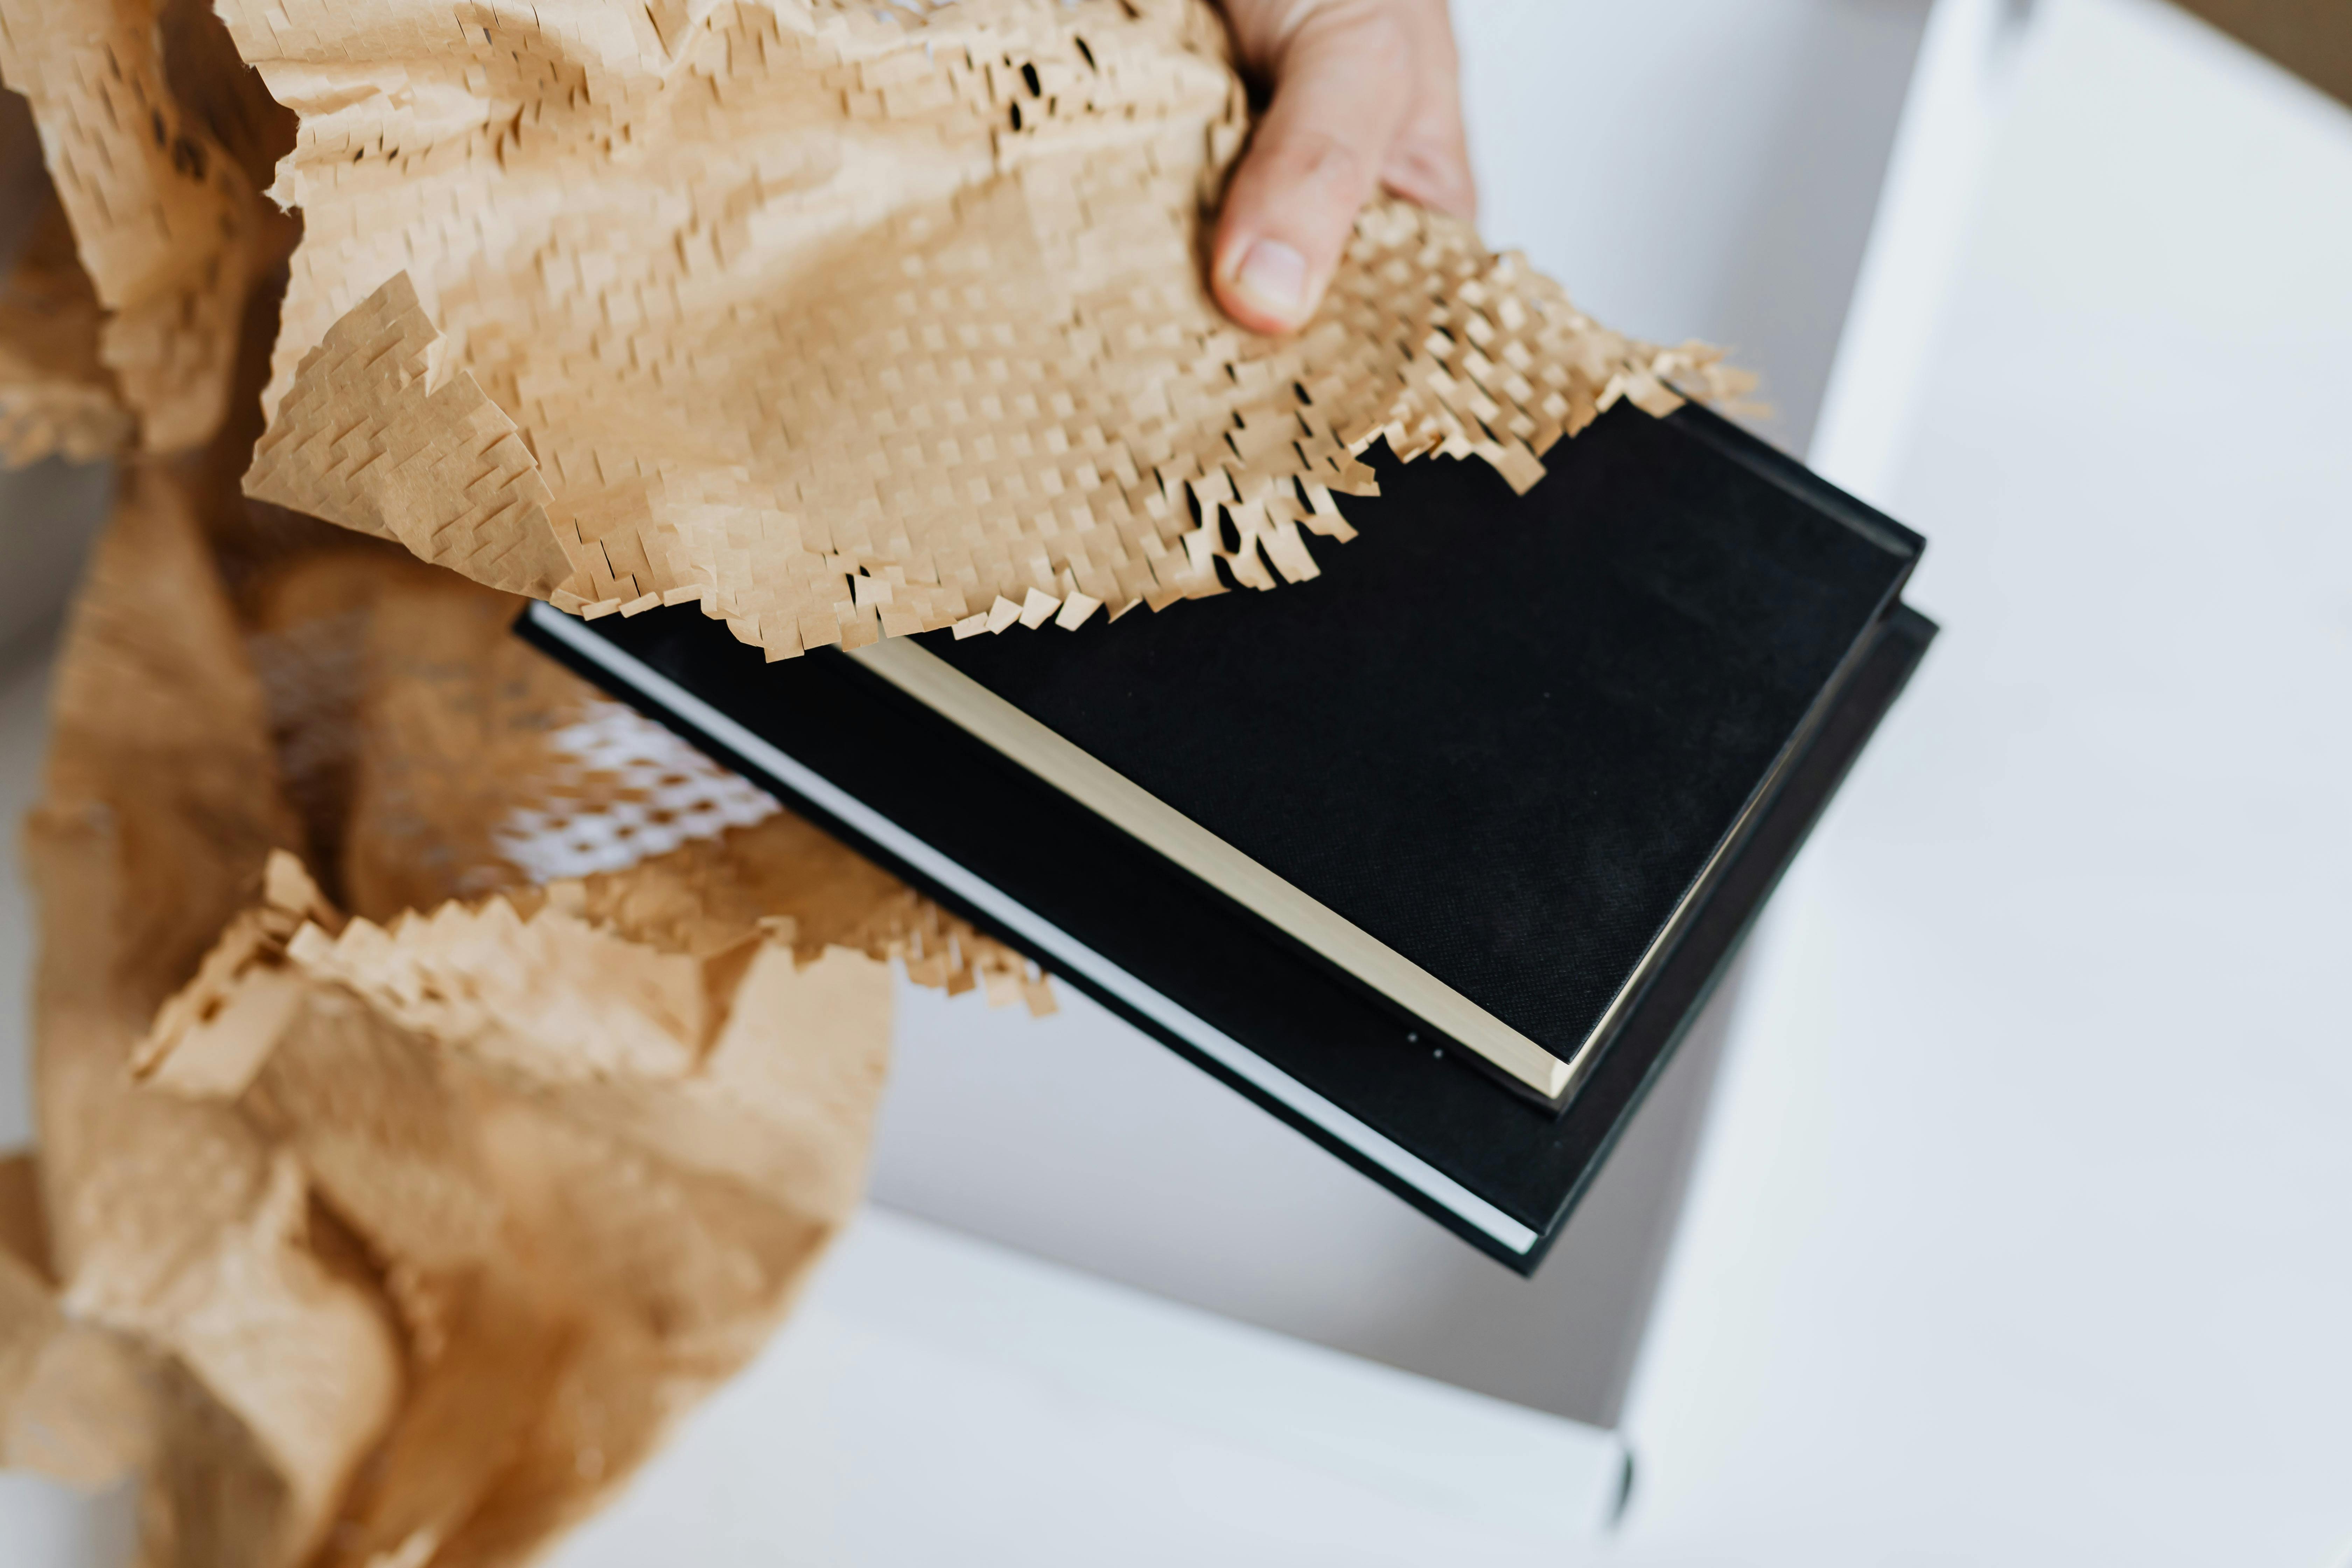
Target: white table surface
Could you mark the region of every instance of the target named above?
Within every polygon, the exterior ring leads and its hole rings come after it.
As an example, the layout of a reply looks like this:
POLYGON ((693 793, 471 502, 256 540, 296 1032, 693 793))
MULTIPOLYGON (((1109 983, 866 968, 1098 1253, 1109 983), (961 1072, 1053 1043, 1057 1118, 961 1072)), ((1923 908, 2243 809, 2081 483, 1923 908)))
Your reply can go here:
POLYGON ((1842 388, 1831 402, 1917 398, 1875 499, 1932 539, 1914 596, 1947 630, 1799 866, 1755 969, 1629 1418, 1643 1474, 1616 1556, 1624 1563, 2341 1565, 2352 1553, 2352 112, 2149 0, 2043 0, 2024 38, 1940 321, 1919 357, 1849 355, 1916 380, 1842 388))
MULTIPOLYGON (((880 1210, 866 1210, 836 1247, 784 1329, 752 1364, 697 1411, 615 1502, 562 1544, 549 1568, 625 1568, 689 1560, 698 1568, 883 1568, 946 1563, 1047 1567, 1246 1565, 1559 1563, 1590 1548, 1622 1494, 1624 1451, 1611 1435, 1155 1299, 880 1210)), ((111 1568, 130 1559, 128 1490, 89 1500, 33 1476, 0 1474, 0 1562, 11 1568, 111 1568)))
POLYGON ((591 1522, 553 1559, 552 1568, 625 1568, 667 1559, 689 1542, 698 1568, 961 1563, 1037 1565, 1420 1564, 1442 1561, 1554 1563, 1588 1550, 1620 1494, 1624 1454, 1614 1438, 1599 1431, 1176 1305, 876 1209, 861 1218, 775 1345, 705 1408, 619 1504, 591 1522))

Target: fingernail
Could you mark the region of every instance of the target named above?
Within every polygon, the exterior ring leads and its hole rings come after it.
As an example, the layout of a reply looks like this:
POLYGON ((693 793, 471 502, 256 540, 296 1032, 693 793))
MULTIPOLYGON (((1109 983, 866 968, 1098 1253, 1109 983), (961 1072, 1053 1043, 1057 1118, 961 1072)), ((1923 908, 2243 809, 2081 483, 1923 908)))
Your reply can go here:
POLYGON ((1251 245, 1234 276, 1235 285, 1263 308, 1286 321, 1297 321, 1306 312, 1307 263, 1303 255, 1288 246, 1274 240, 1259 238, 1251 245))

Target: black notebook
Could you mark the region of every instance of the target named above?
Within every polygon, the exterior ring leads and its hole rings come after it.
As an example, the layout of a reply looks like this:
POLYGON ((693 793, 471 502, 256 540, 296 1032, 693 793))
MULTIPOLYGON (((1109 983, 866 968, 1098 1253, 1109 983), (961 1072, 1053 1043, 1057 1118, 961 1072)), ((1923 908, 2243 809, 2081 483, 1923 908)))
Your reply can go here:
POLYGON ((1621 406, 1547 455, 1548 476, 1522 498, 1481 463, 1370 457, 1382 494, 1348 504, 1360 538, 1319 552, 1322 576, 1264 597, 1246 590, 1082 626, 956 638, 945 631, 771 664, 692 605, 587 622, 535 605, 522 634, 1223 1079, 1506 1263, 1532 1272, 1834 787, 1935 634, 1898 596, 1923 542, 1701 407, 1660 419, 1621 406))

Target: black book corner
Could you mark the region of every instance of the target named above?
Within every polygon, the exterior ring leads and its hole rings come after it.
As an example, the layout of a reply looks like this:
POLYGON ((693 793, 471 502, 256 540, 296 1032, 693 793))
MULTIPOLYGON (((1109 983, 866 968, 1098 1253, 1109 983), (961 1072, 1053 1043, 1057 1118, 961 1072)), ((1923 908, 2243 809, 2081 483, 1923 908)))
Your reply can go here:
POLYGON ((1659 1073, 1823 807, 1937 632, 1899 597, 1924 542, 1706 410, 1691 406, 1663 420, 1621 407, 1547 455, 1548 477, 1521 498, 1482 463, 1371 458, 1383 493, 1349 504, 1359 539, 1318 552, 1323 575, 1263 601, 1244 591, 1081 627, 957 639, 943 632, 771 664, 692 605, 587 622, 534 605, 520 632, 1214 1075, 1511 1268, 1531 1274, 1659 1073))

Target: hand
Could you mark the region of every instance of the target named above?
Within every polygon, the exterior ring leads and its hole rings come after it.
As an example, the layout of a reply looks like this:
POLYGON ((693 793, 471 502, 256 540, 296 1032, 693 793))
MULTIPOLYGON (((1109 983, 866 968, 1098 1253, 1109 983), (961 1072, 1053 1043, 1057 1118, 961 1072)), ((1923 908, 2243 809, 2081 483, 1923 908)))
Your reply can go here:
POLYGON ((1315 312, 1350 236, 1356 215, 1378 189, 1466 219, 1474 217, 1476 199, 1461 114, 1457 58, 1445 0, 1223 0, 1244 70, 1273 85, 1272 100, 1228 188, 1211 256, 1211 281, 1218 302, 1238 323, 1265 333, 1293 331, 1315 312))

